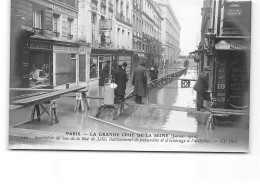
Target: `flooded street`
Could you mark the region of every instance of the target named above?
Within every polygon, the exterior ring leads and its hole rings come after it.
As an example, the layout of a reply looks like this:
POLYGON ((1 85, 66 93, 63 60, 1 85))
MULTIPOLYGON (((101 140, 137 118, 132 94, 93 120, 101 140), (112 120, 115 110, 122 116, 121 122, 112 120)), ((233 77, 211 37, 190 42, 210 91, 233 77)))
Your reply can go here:
MULTIPOLYGON (((98 108, 103 102, 103 100, 97 99, 89 99, 90 111, 82 112, 74 112, 75 97, 73 95, 62 97, 56 101, 59 106, 58 111, 59 123, 52 126, 48 126, 48 117, 44 115, 41 121, 30 123, 20 123, 29 119, 31 108, 24 108, 17 111, 12 111, 13 116, 10 116, 11 136, 10 142, 12 145, 12 140, 17 143, 17 136, 27 135, 29 133, 32 138, 36 135, 63 135, 67 132, 80 132, 81 135, 88 136, 92 133, 117 133, 120 135, 112 145, 120 145, 122 149, 131 147, 139 149, 137 145, 133 142, 116 142, 124 137, 120 136, 125 133, 136 133, 148 135, 171 135, 171 138, 178 137, 178 141, 183 141, 182 143, 169 146, 168 143, 157 145, 163 150, 204 151, 228 149, 238 151, 247 149, 248 135, 248 131, 243 131, 248 128, 248 123, 247 118, 243 120, 239 118, 234 122, 227 120, 222 120, 212 129, 205 128, 210 114, 206 112, 196 112, 196 93, 193 89, 195 82, 191 80, 190 87, 181 88, 181 80, 169 80, 162 85, 158 86, 150 91, 148 98, 143 99, 144 105, 136 105, 133 99, 127 100, 129 107, 125 105, 124 111, 119 114, 117 119, 113 120, 112 112, 106 108, 99 117, 101 121, 89 117, 95 117, 98 108), (222 139, 234 140, 237 144, 219 144, 222 139), (174 107, 182 108, 182 110, 176 110, 174 107)), ((195 70, 188 70, 185 74, 179 77, 181 79, 197 79, 197 74, 195 70)), ((102 88, 95 91, 90 91, 88 95, 97 96, 102 96, 102 88)), ((93 148, 102 149, 95 143, 93 148)), ((146 139, 151 142, 152 137, 147 136, 146 139)), ((42 144, 39 142, 35 141, 29 144, 42 144)), ((77 143, 77 145, 82 149, 82 143, 77 143)), ((84 142, 83 146, 90 144, 84 142)), ((51 144, 57 146, 57 142, 51 144)), ((73 147, 76 145, 73 143, 73 147)))

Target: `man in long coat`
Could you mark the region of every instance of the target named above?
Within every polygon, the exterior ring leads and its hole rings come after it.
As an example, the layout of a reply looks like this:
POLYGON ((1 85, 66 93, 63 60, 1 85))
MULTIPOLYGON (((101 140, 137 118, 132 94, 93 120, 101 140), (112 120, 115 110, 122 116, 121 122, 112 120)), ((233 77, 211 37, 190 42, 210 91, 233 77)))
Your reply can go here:
POLYGON ((134 94, 136 97, 136 103, 141 104, 142 104, 142 98, 147 96, 147 81, 146 70, 144 66, 145 66, 145 62, 141 62, 140 66, 134 71, 133 79, 132 83, 134 86, 134 94))
POLYGON ((119 66, 118 69, 115 74, 115 83, 117 84, 117 88, 115 90, 116 100, 120 99, 120 100, 124 101, 124 97, 126 88, 126 84, 128 81, 129 80, 125 71, 124 70, 123 66, 119 66))
POLYGON ((156 80, 154 79, 158 79, 158 75, 159 71, 158 73, 158 68, 156 64, 155 64, 153 60, 152 60, 150 69, 150 73, 151 81, 156 80))
POLYGON ((205 66, 207 67, 204 67, 204 71, 199 74, 197 81, 194 87, 194 89, 197 93, 197 109, 199 112, 202 107, 203 109, 203 102, 204 98, 203 97, 207 90, 208 90, 209 84, 208 85, 209 81, 209 74, 210 70, 211 70, 209 66, 205 66))

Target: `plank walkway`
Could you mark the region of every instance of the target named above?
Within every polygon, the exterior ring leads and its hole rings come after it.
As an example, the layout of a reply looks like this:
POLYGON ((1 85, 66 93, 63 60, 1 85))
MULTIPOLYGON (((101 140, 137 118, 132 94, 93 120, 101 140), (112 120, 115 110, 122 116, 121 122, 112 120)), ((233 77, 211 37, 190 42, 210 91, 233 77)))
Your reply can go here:
POLYGON ((61 96, 62 95, 66 94, 71 92, 78 91, 85 88, 86 87, 82 87, 76 86, 78 87, 73 87, 68 89, 60 90, 49 93, 36 96, 31 97, 18 100, 12 102, 13 104, 18 105, 32 105, 36 104, 41 103, 55 99, 61 96))

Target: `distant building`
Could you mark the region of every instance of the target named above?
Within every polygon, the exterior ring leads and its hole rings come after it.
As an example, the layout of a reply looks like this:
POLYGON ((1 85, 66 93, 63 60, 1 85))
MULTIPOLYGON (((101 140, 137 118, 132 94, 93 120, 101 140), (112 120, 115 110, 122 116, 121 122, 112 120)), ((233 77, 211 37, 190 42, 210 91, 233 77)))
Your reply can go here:
POLYGON ((175 60, 177 60, 179 56, 181 50, 180 49, 180 32, 181 28, 177 18, 173 10, 169 0, 155 0, 156 4, 160 7, 162 13, 161 15, 163 19, 162 23, 161 24, 162 40, 162 44, 164 51, 163 50, 163 55, 164 59, 169 63, 166 64, 173 64, 175 60))

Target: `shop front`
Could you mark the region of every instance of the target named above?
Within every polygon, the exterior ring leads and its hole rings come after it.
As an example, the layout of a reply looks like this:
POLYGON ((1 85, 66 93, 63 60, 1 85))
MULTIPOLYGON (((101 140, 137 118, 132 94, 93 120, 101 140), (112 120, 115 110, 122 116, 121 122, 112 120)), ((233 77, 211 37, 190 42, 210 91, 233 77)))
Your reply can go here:
POLYGON ((216 51, 215 78, 215 83, 213 96, 215 97, 214 107, 220 108, 235 109, 239 109, 241 110, 249 108, 250 84, 250 40, 220 40, 215 46, 216 51))
POLYGON ((104 67, 106 63, 106 61, 110 61, 110 66, 113 71, 116 71, 119 65, 122 65, 124 61, 125 62, 127 63, 126 72, 128 75, 132 75, 133 69, 133 52, 128 50, 122 49, 117 50, 107 49, 102 49, 92 48, 91 51, 89 65, 89 81, 91 85, 95 85, 100 84, 100 79, 102 70, 104 67))
POLYGON ((117 68, 116 67, 116 54, 115 50, 109 49, 104 49, 92 48, 91 51, 89 65, 89 79, 90 85, 96 85, 100 83, 100 79, 102 70, 104 67, 106 63, 106 61, 110 61, 111 67, 117 68))
POLYGON ((79 80, 77 80, 78 74, 77 70, 78 66, 78 50, 79 46, 77 45, 63 45, 55 44, 53 49, 54 51, 54 62, 53 64, 55 69, 54 70, 54 82, 55 86, 70 83, 75 83, 79 80))
POLYGON ((52 58, 53 52, 53 44, 51 41, 45 40, 35 39, 31 38, 27 43, 25 48, 22 54, 22 71, 21 69, 22 75, 22 87, 27 88, 52 88, 53 86, 53 56, 52 58))

